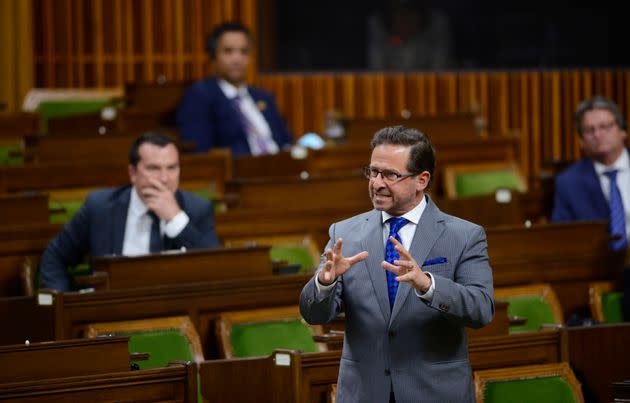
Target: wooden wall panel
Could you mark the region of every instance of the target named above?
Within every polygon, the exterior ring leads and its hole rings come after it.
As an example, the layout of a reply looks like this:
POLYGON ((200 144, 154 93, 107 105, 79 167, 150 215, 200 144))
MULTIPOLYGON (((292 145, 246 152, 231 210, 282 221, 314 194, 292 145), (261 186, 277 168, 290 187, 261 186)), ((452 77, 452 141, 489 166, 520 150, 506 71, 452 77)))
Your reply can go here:
POLYGON ((579 142, 574 128, 573 113, 579 102, 586 97, 601 94, 613 98, 630 118, 630 72, 626 70, 547 70, 543 71, 513 71, 421 73, 397 74, 370 73, 262 74, 257 77, 256 83, 274 93, 280 108, 292 131, 298 136, 309 131, 323 133, 325 110, 334 110, 349 118, 376 118, 400 116, 402 111, 407 111, 413 116, 422 116, 466 112, 477 112, 483 117, 491 136, 519 133, 520 137, 520 164, 529 177, 537 177, 549 163, 560 160, 574 160, 580 157, 579 142))
MULTIPOLYGON (((215 24, 228 20, 240 20, 256 32, 257 27, 256 0, 42 0, 33 3, 33 21, 34 25, 36 86, 48 88, 122 87, 128 81, 153 81, 159 78, 176 81, 191 80, 207 74, 207 56, 205 50, 205 38, 215 24)), ((253 79, 256 63, 256 53, 249 76, 253 79)))

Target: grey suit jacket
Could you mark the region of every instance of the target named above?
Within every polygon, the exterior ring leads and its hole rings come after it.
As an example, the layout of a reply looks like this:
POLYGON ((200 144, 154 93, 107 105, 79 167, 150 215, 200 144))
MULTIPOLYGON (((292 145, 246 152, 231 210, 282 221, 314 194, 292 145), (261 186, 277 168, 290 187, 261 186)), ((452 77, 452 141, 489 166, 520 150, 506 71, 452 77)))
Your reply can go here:
POLYGON ((427 206, 420 219, 409 251, 418 263, 444 257, 447 262, 423 266, 424 271, 431 272, 435 281, 435 290, 430 304, 418 297, 408 283, 400 283, 392 311, 389 306, 385 271, 380 264, 384 259, 383 227, 381 212, 374 210, 334 224, 329 228, 330 240, 326 248, 331 248, 335 239, 343 238, 343 254, 348 257, 367 249, 369 256, 365 261, 356 264, 337 281, 331 294, 323 300, 318 293, 314 277, 305 285, 300 297, 300 309, 305 320, 312 324, 330 323, 343 308, 346 316, 345 335, 337 388, 337 401, 341 403, 352 402, 388 402, 390 390, 394 391, 397 403, 414 402, 453 402, 474 401, 471 370, 468 358, 466 327, 482 327, 492 320, 494 313, 492 272, 488 262, 486 237, 483 229, 479 226, 441 212, 427 195, 427 206))

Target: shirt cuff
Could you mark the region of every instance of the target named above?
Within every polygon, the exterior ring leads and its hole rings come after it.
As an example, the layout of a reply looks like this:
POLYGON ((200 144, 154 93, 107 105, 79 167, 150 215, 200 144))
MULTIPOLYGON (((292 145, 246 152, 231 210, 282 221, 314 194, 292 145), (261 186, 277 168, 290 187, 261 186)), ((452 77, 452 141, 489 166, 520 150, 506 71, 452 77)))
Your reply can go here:
POLYGON ((184 211, 180 211, 175 217, 165 224, 164 228, 164 232, 167 237, 172 238, 176 238, 183 230, 189 222, 190 220, 188 216, 184 211))
POLYGON ((435 288, 435 281, 433 275, 429 272, 423 272, 426 274, 431 278, 431 285, 430 287, 425 293, 421 294, 414 288, 414 291, 417 296, 427 302, 431 302, 432 300, 435 288))
POLYGON ((332 291, 333 288, 337 282, 337 278, 332 284, 328 285, 321 285, 319 281, 317 275, 315 277, 315 282, 318 294, 322 299, 324 299, 330 295, 332 291))

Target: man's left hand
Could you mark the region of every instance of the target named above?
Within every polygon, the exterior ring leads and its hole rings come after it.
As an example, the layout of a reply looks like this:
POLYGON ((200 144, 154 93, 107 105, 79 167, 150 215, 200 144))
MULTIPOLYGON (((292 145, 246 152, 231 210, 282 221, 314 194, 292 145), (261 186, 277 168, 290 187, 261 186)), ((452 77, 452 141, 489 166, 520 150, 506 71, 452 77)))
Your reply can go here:
POLYGON ((173 192, 168 189, 165 185, 158 180, 153 178, 149 179, 150 186, 140 189, 141 196, 147 207, 159 217, 167 222, 174 218, 181 210, 176 200, 173 192))
POLYGON ((401 282, 407 282, 417 290, 421 294, 427 293, 431 286, 431 278, 423 272, 421 268, 405 248, 395 238, 390 236, 389 240, 394 244, 396 250, 399 254, 400 258, 394 261, 394 264, 384 261, 382 263, 382 267, 396 275, 396 281, 401 282))

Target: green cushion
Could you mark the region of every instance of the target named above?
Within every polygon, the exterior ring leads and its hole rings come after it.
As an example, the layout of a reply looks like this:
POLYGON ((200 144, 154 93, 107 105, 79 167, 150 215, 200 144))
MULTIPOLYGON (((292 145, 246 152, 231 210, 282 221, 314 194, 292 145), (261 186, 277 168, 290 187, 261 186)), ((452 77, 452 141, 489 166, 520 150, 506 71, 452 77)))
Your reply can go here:
POLYGON ((206 189, 198 189, 196 190, 191 190, 191 194, 192 193, 203 199, 208 201, 212 201, 214 197, 214 192, 211 191, 206 189))
POLYGON ((292 320, 246 324, 234 324, 232 327, 231 340, 234 357, 241 357, 264 356, 269 355, 277 348, 281 348, 301 350, 305 352, 317 352, 317 347, 312 338, 310 328, 299 319, 292 320))
POLYGON ((49 202, 49 210, 51 210, 49 217, 49 222, 53 224, 64 224, 70 221, 83 204, 83 200, 53 201, 55 200, 49 202), (58 212, 53 210, 60 210, 58 212))
POLYGON ((42 132, 47 134, 48 119, 56 117, 64 117, 95 113, 100 112, 103 107, 113 105, 112 101, 109 99, 87 99, 85 100, 71 99, 69 100, 57 100, 43 101, 39 103, 37 110, 42 115, 42 132))
POLYGON ((610 292, 602 294, 602 308, 606 324, 607 323, 620 323, 624 321, 622 304, 623 306, 623 292, 619 291, 620 292, 610 292))
POLYGON ((149 360, 136 362, 141 369, 164 367, 172 360, 184 360, 193 361, 193 355, 191 346, 185 336, 181 334, 179 330, 159 330, 161 331, 137 333, 118 333, 115 335, 126 335, 130 336, 129 343, 129 351, 139 353, 150 353, 149 360))
POLYGON ((527 317, 526 324, 515 326, 510 326, 510 333, 525 331, 538 331, 541 324, 552 324, 556 322, 550 305, 540 296, 519 296, 499 299, 509 303, 507 310, 509 316, 514 316, 527 317))
POLYGON ((506 402, 515 403, 564 403, 575 402, 576 398, 569 384, 559 376, 553 376, 551 377, 505 381, 500 381, 487 383, 484 392, 484 402, 489 403, 502 403, 506 402))
POLYGON ((299 264, 301 267, 299 272, 305 272, 314 268, 315 266, 311 256, 304 246, 300 245, 279 245, 277 246, 272 246, 270 250, 270 256, 272 260, 277 260, 286 261, 290 264, 299 264))
POLYGON ((496 171, 481 172, 461 174, 456 177, 456 192, 459 197, 484 195, 493 193, 499 188, 506 188, 522 192, 524 190, 517 176, 513 171, 506 170, 496 171))
POLYGON ((5 165, 18 165, 24 163, 24 158, 21 147, 18 145, 13 146, 4 146, 0 147, 0 164, 5 165))

